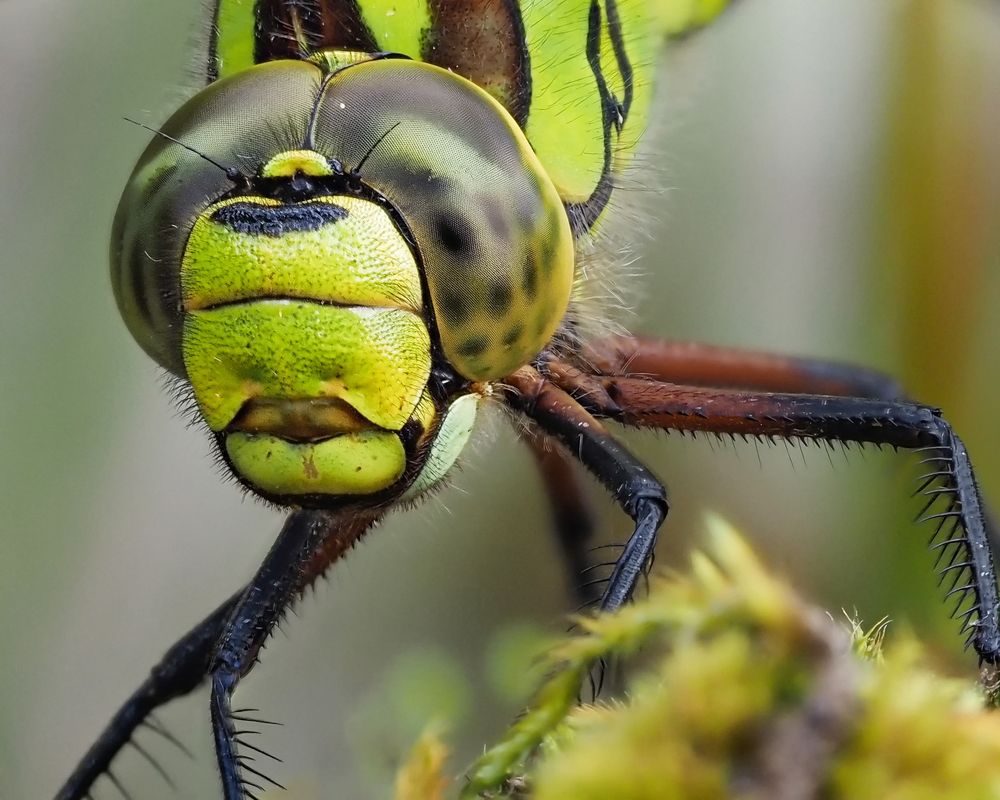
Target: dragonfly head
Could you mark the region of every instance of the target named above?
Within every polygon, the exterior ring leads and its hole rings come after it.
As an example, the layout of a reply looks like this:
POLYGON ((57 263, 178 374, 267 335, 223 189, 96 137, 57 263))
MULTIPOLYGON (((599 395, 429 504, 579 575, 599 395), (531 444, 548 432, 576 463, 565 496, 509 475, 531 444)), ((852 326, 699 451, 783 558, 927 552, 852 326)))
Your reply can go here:
POLYGON ((179 109, 142 155, 121 200, 112 238, 112 274, 119 306, 134 337, 162 366, 189 382, 199 410, 235 474, 258 494, 284 504, 327 505, 345 497, 411 494, 432 485, 449 468, 468 436, 481 388, 533 359, 553 337, 568 307, 574 268, 572 234, 558 194, 512 117, 482 89, 442 69, 407 60, 337 61, 328 57, 320 62, 270 62, 212 84, 179 109))

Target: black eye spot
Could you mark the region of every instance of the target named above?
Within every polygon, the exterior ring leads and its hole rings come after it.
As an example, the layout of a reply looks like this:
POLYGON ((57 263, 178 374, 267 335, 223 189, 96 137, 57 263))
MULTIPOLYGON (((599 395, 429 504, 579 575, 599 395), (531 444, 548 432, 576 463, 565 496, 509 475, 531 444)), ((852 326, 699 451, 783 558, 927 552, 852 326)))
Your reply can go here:
POLYGON ((518 324, 511 328, 504 336, 502 340, 505 347, 510 347, 520 340, 524 333, 524 324, 518 324))
POLYGON ((441 305, 439 312, 445 323, 448 327, 455 328, 460 327, 468 321, 472 310, 469 296, 457 291, 445 291, 441 297, 441 305))
POLYGON ((471 237, 467 231, 467 225, 463 224, 465 222, 461 217, 454 219, 444 216, 440 216, 437 221, 437 235, 444 248, 450 253, 459 254, 467 252, 471 245, 471 237))
POLYGON ((530 254, 523 265, 522 281, 521 285, 524 292, 529 300, 533 300, 537 292, 538 269, 533 258, 530 254))
POLYGON ((554 272, 556 265, 556 258, 558 243, 558 238, 554 235, 549 236, 544 236, 541 240, 539 250, 539 255, 540 267, 546 275, 550 275, 554 272))
POLYGON ((486 338, 480 336, 468 339, 458 346, 457 353, 465 357, 474 358, 483 354, 488 349, 488 342, 486 338))
POLYGON ((489 286, 487 300, 487 307, 490 313, 496 316, 501 316, 505 314, 509 311, 512 301, 512 290, 509 284, 505 281, 495 281, 489 286))
POLYGON ((536 317, 534 327, 534 332, 537 337, 541 337, 545 331, 549 324, 550 320, 547 308, 540 308, 536 317))

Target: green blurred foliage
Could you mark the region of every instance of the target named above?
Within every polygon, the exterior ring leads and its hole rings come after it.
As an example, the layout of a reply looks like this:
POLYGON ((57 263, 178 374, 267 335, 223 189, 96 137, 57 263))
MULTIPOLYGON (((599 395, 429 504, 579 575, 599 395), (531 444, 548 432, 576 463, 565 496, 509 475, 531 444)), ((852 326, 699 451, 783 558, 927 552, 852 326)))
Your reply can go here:
POLYGON ((452 784, 432 797, 517 797, 538 800, 703 800, 825 797, 831 800, 910 800, 995 798, 1000 790, 1000 718, 974 680, 950 678, 928 667, 924 649, 908 633, 895 634, 884 648, 884 623, 867 629, 857 622, 835 621, 829 613, 806 602, 763 566, 739 534, 720 517, 709 515, 707 551, 694 553, 690 566, 654 581, 649 596, 616 613, 580 622, 582 630, 552 645, 546 654, 547 671, 522 716, 460 777, 449 782, 432 734, 420 739, 396 786, 452 784), (642 649, 644 663, 629 670, 626 691, 592 705, 578 703, 579 684, 598 658, 624 659, 642 649))
POLYGON ((472 691, 469 680, 450 655, 438 650, 414 649, 394 660, 383 675, 374 677, 372 686, 361 703, 353 712, 349 723, 356 762, 370 786, 382 787, 391 784, 399 765, 400 757, 429 725, 439 728, 459 726, 467 719, 473 707, 472 691))
MULTIPOLYGON (((642 287, 631 327, 651 333, 858 361, 898 374, 917 396, 941 405, 971 447, 986 495, 1000 498, 1000 422, 994 397, 1000 385, 1000 225, 1000 17, 995 3, 954 0, 746 0, 710 28, 673 49, 663 66, 657 130, 619 196, 643 277, 619 279, 642 287)), ((6 645, 0 689, 0 797, 48 797, 104 722, 170 642, 246 578, 267 548, 281 518, 223 482, 200 429, 188 429, 117 317, 107 276, 107 235, 117 196, 147 136, 121 117, 158 124, 190 91, 199 0, 158 4, 103 0, 8 0, 0 5, 3 125, 0 129, 0 218, 3 266, 0 419, 3 437, 0 632, 6 645)), ((302 787, 336 785, 345 797, 363 795, 351 721, 388 668, 414 648, 446 653, 476 699, 454 763, 467 763, 514 713, 516 702, 496 697, 484 657, 495 630, 526 619, 558 631, 571 602, 530 461, 500 419, 479 437, 454 490, 386 524, 342 564, 277 637, 238 700, 288 724, 267 734, 267 746, 287 759, 278 776, 302 787)), ((909 525, 913 461, 892 454, 803 452, 639 434, 628 440, 670 485, 673 508, 660 549, 660 564, 677 563, 704 508, 720 509, 758 542, 768 558, 828 607, 857 608, 865 619, 906 618, 957 659, 957 627, 942 609, 922 544, 928 534, 909 525)), ((176 795, 132 752, 117 771, 150 798, 215 796, 204 696, 167 708, 163 717, 198 754, 192 763, 155 738, 146 740, 180 782, 176 795)), ((606 540, 624 538, 628 526, 594 484, 606 540)))

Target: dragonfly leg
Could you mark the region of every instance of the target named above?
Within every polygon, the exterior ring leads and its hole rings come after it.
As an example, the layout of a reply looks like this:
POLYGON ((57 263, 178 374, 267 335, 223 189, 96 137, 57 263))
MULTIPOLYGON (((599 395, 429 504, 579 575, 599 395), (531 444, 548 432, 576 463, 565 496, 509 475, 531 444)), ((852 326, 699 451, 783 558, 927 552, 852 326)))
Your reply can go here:
POLYGON ((771 392, 802 393, 901 400, 906 396, 900 384, 892 377, 878 371, 847 363, 779 355, 694 342, 661 340, 635 336, 614 336, 587 345, 582 360, 600 374, 610 376, 646 376, 656 380, 697 386, 738 388, 771 392))
POLYGON ((570 453, 600 480, 635 524, 634 531, 615 563, 601 598, 600 609, 610 611, 619 607, 629 599, 652 554, 658 530, 668 511, 665 489, 658 479, 604 428, 602 424, 564 391, 530 367, 525 367, 505 379, 504 383, 514 390, 507 398, 508 402, 536 423, 544 432, 560 441, 570 453))
POLYGON ((153 669, 149 676, 121 707, 56 795, 56 800, 80 800, 88 795, 94 783, 109 770, 112 761, 121 749, 131 742, 136 730, 156 708, 197 688, 206 677, 209 658, 226 620, 242 594, 242 590, 226 601, 173 645, 153 669))
MULTIPOLYGON (((56 800, 81 800, 89 796, 94 783, 107 773, 114 758, 132 740, 136 730, 156 708, 197 688, 209 675, 221 640, 234 611, 247 594, 248 587, 237 592, 173 645, 151 671, 150 675, 121 707, 56 795, 56 800)), ((313 547, 292 574, 294 594, 299 594, 312 583, 359 538, 372 523, 373 519, 359 517, 335 526, 333 516, 319 512, 298 512, 290 516, 283 533, 290 535, 289 529, 301 531, 313 547)))
POLYGON ((279 784, 249 763, 253 758, 239 754, 240 737, 236 722, 256 722, 232 711, 231 698, 240 680, 250 672, 257 661, 260 650, 273 628, 306 585, 310 584, 337 558, 349 549, 375 521, 378 513, 353 511, 336 512, 301 511, 291 514, 273 546, 227 619, 224 629, 216 644, 209 666, 211 693, 210 703, 212 726, 225 800, 242 800, 256 797, 252 789, 264 789, 257 779, 281 788, 279 784))
POLYGON ((952 576, 949 595, 958 594, 955 612, 962 608, 963 630, 982 660, 995 664, 1000 662, 1000 631, 997 584, 990 544, 990 521, 984 506, 965 445, 937 409, 911 402, 823 395, 758 392, 679 385, 642 378, 587 375, 565 364, 552 364, 550 377, 591 413, 632 426, 755 437, 887 445, 920 452, 927 471, 920 489, 931 497, 922 517, 937 523, 932 542, 943 535, 942 547, 953 554, 943 572, 952 576), (927 510, 937 499, 944 503, 944 510, 932 513, 927 510))
MULTIPOLYGON (((609 376, 647 377, 664 382, 714 388, 729 388, 773 392, 850 397, 903 401, 910 398, 896 379, 882 372, 848 363, 790 356, 684 341, 661 340, 639 336, 623 335, 600 340, 588 346, 582 359, 599 374, 609 376)), ((989 505, 984 503, 983 512, 987 519, 987 532, 994 555, 1000 554, 1000 529, 989 505)))
POLYGON ((588 577, 597 565, 591 563, 589 545, 595 530, 594 512, 576 466, 559 445, 538 430, 527 429, 520 432, 535 458, 548 497, 559 547, 575 594, 582 605, 588 605, 597 600, 596 586, 588 577))

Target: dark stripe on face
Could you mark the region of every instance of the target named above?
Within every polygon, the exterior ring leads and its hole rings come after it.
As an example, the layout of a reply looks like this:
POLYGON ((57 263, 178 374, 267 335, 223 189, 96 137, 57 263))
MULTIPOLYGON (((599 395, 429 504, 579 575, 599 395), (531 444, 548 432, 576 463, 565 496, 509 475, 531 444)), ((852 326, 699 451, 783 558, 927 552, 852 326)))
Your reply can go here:
POLYGON ((421 56, 424 61, 453 71, 483 88, 501 102, 522 129, 527 121, 532 95, 530 64, 523 22, 517 0, 427 0, 431 25, 425 36, 421 56))
POLYGON ((356 0, 298 0, 294 3, 287 0, 257 0, 255 38, 255 63, 281 59, 301 59, 323 49, 337 49, 370 52, 377 52, 379 48, 371 31, 364 22, 363 16, 356 0), (306 47, 300 46, 300 36, 305 39, 306 47))
POLYGON ((292 232, 315 231, 326 225, 343 220, 348 216, 348 211, 340 206, 328 203, 314 203, 291 205, 273 206, 251 203, 237 202, 218 209, 211 216, 212 221, 224 226, 238 233, 276 237, 292 232))

